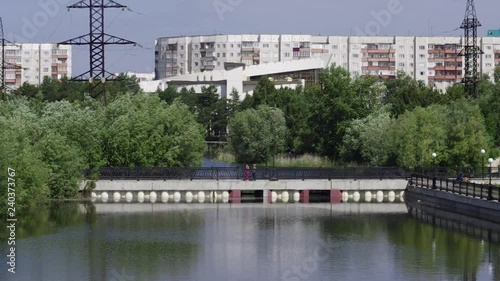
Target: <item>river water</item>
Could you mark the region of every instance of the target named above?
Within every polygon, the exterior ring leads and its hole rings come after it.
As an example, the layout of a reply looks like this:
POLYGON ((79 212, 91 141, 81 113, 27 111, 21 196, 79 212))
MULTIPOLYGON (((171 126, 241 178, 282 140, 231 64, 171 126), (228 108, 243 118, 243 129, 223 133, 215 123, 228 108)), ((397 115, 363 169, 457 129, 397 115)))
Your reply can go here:
POLYGON ((224 280, 309 280, 313 281, 344 280, 500 280, 500 249, 498 244, 425 223, 409 217, 404 204, 297 204, 101 204, 70 203, 55 203, 32 214, 19 217, 16 235, 16 274, 9 273, 6 258, 8 251, 6 229, 0 233, 2 262, 0 266, 0 280, 76 280, 122 281, 189 280, 217 281, 224 280))

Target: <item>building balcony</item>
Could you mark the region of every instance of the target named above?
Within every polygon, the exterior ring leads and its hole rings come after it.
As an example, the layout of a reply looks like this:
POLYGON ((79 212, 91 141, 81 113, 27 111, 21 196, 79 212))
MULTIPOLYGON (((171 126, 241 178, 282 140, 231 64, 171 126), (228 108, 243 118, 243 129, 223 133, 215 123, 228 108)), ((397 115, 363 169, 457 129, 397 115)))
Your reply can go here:
POLYGON ((327 49, 311 49, 311 52, 314 53, 329 53, 329 50, 327 49))
POLYGON ((431 70, 442 71, 453 71, 462 70, 462 67, 456 66, 436 66, 432 68, 430 68, 431 70))
POLYGON ((428 62, 451 62, 455 63, 458 62, 462 62, 462 57, 458 56, 457 57, 451 58, 430 58, 429 57, 428 62))
POLYGON ((260 60, 260 56, 253 56, 253 60, 260 60))
POLYGON ((216 65, 201 65, 200 69, 202 70, 206 70, 211 71, 209 70, 214 70, 215 66, 216 65))
POLYGON ((391 54, 395 54, 396 52, 396 50, 394 49, 374 49, 364 48, 360 50, 362 53, 375 54, 386 54, 390 53, 391 54))
POLYGON ((213 56, 207 56, 203 57, 203 56, 199 59, 202 61, 215 61, 216 58, 213 56))
POLYGON ((461 79, 461 75, 436 75, 434 76, 429 76, 429 80, 445 80, 456 81, 461 79))
POLYGON ((200 48, 200 52, 203 53, 212 52, 212 54, 215 50, 215 48, 213 47, 209 47, 207 48, 200 48))
POLYGON ((362 70, 367 71, 394 71, 396 70, 395 66, 362 66, 362 70))
POLYGON ((241 51, 244 52, 251 52, 258 53, 260 50, 260 48, 250 47, 242 47, 241 51))
POLYGON ((381 79, 396 79, 396 76, 394 75, 374 75, 381 79))
POLYGON ((461 50, 457 49, 431 49, 433 50, 428 50, 428 53, 431 54, 456 54, 460 53, 461 50))
POLYGON ((375 58, 367 57, 363 57, 362 60, 362 62, 394 62, 397 60, 393 57, 383 57, 375 58))
POLYGON ((241 59, 244 60, 252 60, 253 58, 253 56, 242 56, 241 59))

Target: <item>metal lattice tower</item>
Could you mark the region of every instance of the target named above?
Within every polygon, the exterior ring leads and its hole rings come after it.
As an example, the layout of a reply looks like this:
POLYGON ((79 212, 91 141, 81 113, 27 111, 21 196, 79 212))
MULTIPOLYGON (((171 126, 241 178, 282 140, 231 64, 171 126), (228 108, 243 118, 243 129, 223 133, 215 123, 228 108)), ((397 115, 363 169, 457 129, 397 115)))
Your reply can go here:
POLYGON ((465 85, 465 91, 468 93, 470 97, 477 98, 479 95, 477 86, 480 78, 478 71, 478 57, 484 53, 477 44, 477 28, 482 26, 477 17, 474 2, 473 0, 467 0, 467 4, 465 16, 460 28, 464 30, 464 48, 459 55, 464 56, 464 73, 462 81, 465 85))
POLYGON ((88 81, 90 85, 90 95, 94 97, 103 94, 105 104, 107 104, 105 86, 106 81, 115 80, 115 76, 105 70, 105 45, 137 45, 136 43, 128 40, 110 35, 104 32, 104 10, 107 8, 118 8, 125 9, 128 7, 111 0, 82 0, 73 5, 67 6, 68 10, 74 8, 90 10, 90 33, 59 43, 62 45, 90 45, 90 70, 72 79, 74 81, 88 81))

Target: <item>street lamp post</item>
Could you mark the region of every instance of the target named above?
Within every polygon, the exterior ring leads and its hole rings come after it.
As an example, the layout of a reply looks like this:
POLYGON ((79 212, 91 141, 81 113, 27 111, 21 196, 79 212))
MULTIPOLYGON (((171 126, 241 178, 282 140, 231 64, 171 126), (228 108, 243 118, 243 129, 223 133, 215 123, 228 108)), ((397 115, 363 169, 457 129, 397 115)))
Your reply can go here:
POLYGON ((436 176, 436 159, 437 155, 436 153, 432 153, 433 160, 434 176, 436 176))
POLYGON ((483 184, 485 180, 484 177, 485 177, 484 174, 484 166, 485 162, 484 161, 484 157, 486 152, 485 149, 481 149, 481 151, 480 151, 482 155, 482 163, 481 161, 482 172, 483 184))
POLYGON ((432 153, 434 170, 433 180, 433 184, 432 188, 435 189, 436 189, 436 159, 437 155, 436 153, 432 153))
POLYGON ((489 185, 491 185, 492 179, 492 164, 494 160, 495 159, 489 158, 488 161, 490 165, 489 170, 489 185))

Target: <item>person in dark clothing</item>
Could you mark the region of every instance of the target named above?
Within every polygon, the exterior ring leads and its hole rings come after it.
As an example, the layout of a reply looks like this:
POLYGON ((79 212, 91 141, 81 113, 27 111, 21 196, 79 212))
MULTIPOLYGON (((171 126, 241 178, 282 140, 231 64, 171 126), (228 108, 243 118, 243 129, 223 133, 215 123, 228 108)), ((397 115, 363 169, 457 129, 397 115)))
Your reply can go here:
POLYGON ((251 176, 252 176, 252 180, 255 181, 256 181, 256 171, 257 167, 256 169, 256 164, 253 164, 251 176))

